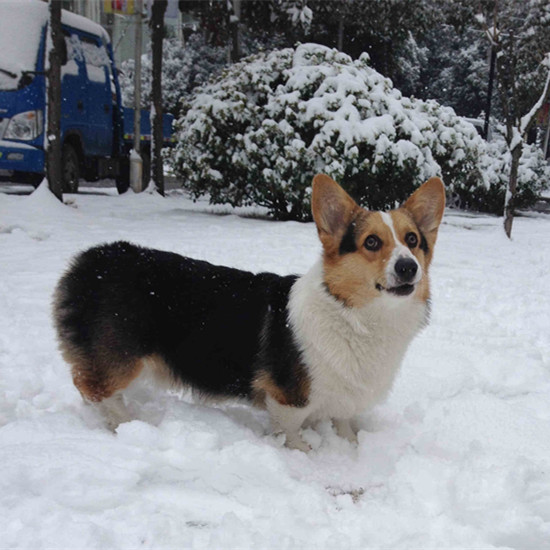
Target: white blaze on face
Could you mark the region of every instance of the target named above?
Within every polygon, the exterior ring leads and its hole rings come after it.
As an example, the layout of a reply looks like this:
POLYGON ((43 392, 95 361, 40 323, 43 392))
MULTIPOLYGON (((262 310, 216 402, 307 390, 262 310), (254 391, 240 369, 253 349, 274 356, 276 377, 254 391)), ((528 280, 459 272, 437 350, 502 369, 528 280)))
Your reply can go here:
POLYGON ((422 278, 422 268, 408 247, 403 244, 398 238, 396 233, 391 214, 386 212, 380 212, 382 220, 390 230, 394 240, 395 245, 390 259, 386 268, 386 276, 387 286, 391 288, 402 284, 396 274, 395 267, 396 262, 401 258, 412 258, 416 263, 418 268, 415 276, 411 283, 412 284, 418 283, 422 278))

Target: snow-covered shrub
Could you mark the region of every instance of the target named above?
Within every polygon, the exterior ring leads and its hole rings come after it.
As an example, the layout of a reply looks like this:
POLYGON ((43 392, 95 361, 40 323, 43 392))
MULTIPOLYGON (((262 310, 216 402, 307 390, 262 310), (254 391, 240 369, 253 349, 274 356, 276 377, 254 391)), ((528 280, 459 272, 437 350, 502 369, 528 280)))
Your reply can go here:
MULTIPOLYGON (((462 208, 502 215, 504 206, 505 194, 508 187, 511 163, 511 155, 503 135, 504 127, 497 127, 494 132, 492 141, 485 144, 480 160, 480 169, 485 181, 483 185, 479 181, 460 183, 453 186, 452 190, 455 205, 462 208)), ((533 205, 543 189, 550 187, 550 166, 545 159, 541 149, 535 145, 524 144, 518 172, 518 179, 515 208, 525 208, 533 205)))
POLYGON ((356 60, 336 50, 312 43, 253 56, 224 70, 220 76, 199 89, 182 104, 182 113, 177 123, 177 146, 172 157, 174 170, 183 178, 184 186, 196 197, 207 193, 212 203, 255 204, 266 206, 275 217, 281 219, 308 219, 310 210, 309 195, 312 176, 323 171, 339 182, 366 207, 379 209, 393 206, 404 199, 429 176, 442 175, 451 184, 465 183, 479 176, 476 172, 483 143, 473 126, 458 118, 451 109, 443 108, 436 103, 406 98, 385 78, 369 66, 366 53, 356 60))

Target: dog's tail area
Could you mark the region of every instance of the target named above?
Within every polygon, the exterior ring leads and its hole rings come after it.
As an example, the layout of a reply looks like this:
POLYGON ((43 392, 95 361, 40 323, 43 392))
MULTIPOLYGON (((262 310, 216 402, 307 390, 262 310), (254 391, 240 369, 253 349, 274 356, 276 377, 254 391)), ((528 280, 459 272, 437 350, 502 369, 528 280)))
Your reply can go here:
POLYGON ((53 307, 53 317, 62 356, 71 367, 74 384, 87 401, 97 402, 110 397, 118 391, 125 388, 140 372, 144 364, 138 354, 133 354, 122 350, 117 342, 117 332, 115 324, 106 318, 98 306, 89 300, 89 293, 84 290, 81 294, 74 288, 84 286, 86 281, 80 281, 72 267, 60 280, 54 294, 53 307))
POLYGON ((112 400, 139 375, 144 365, 144 355, 141 349, 130 341, 125 333, 124 321, 119 319, 111 306, 112 301, 111 296, 105 294, 98 279, 98 265, 95 259, 101 249, 91 249, 77 257, 60 280, 54 292, 52 313, 61 353, 66 362, 70 365, 74 384, 86 402, 98 404, 110 400, 117 403, 118 413, 106 416, 117 417, 108 422, 114 426, 123 421, 120 396, 112 400))

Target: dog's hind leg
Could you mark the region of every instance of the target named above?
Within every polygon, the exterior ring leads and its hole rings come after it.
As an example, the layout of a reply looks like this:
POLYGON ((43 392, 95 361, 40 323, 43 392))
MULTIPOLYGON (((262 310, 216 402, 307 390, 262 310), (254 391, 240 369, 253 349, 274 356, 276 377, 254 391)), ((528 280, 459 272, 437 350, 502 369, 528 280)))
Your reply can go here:
POLYGON ((86 397, 83 402, 99 411, 104 420, 111 431, 115 431, 118 426, 123 423, 133 420, 124 402, 122 392, 118 392, 110 397, 104 399, 98 402, 89 401, 86 397))
POLYGON ((122 392, 140 373, 143 367, 143 360, 137 360, 113 367, 80 360, 71 362, 72 368, 73 382, 81 394, 85 403, 95 408, 104 418, 109 428, 114 431, 119 424, 132 420, 123 399, 122 392))

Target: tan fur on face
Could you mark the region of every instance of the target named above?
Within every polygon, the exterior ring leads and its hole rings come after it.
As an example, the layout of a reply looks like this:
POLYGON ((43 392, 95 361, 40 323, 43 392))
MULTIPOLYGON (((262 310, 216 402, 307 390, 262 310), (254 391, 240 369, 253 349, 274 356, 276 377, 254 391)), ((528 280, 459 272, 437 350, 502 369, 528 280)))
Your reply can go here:
POLYGON ((423 235, 428 243, 428 252, 421 250, 421 239, 423 234, 420 230, 409 212, 403 208, 389 212, 393 223, 394 229, 400 244, 406 246, 405 237, 409 232, 414 232, 418 237, 418 245, 413 248, 408 248, 416 259, 422 270, 423 275, 421 281, 417 284, 417 288, 415 292, 417 299, 424 301, 428 300, 430 296, 429 287, 429 276, 428 271, 433 253, 433 248, 435 240, 428 242, 427 236, 423 235))
POLYGON ((428 270, 445 204, 444 188, 440 178, 432 178, 417 190, 400 209, 390 212, 397 243, 391 230, 380 213, 367 211, 359 207, 343 189, 327 176, 318 174, 313 181, 312 211, 323 247, 324 281, 330 293, 349 307, 361 307, 381 294, 376 284, 386 288, 386 268, 397 244, 405 246, 406 233, 413 232, 418 236, 418 245, 410 250, 422 268, 423 278, 417 285, 415 298, 424 301, 429 298, 429 283, 428 270), (340 244, 347 231, 352 231, 356 252, 340 253, 340 244), (382 247, 376 251, 367 250, 363 245, 369 235, 375 235, 382 241, 382 247), (428 246, 427 252, 419 247, 423 236, 428 246))
POLYGON ((404 210, 409 213, 419 229, 425 236, 429 247, 428 260, 430 263, 437 236, 438 230, 444 213, 445 203, 445 191, 443 183, 440 178, 432 177, 418 189, 410 197, 399 211, 404 210))

